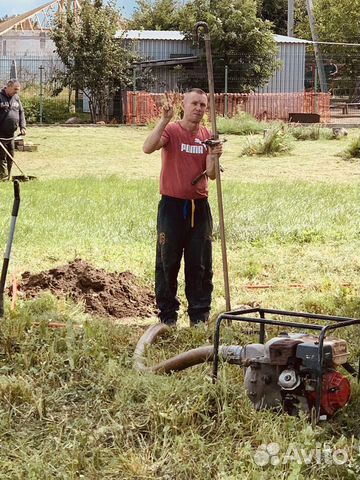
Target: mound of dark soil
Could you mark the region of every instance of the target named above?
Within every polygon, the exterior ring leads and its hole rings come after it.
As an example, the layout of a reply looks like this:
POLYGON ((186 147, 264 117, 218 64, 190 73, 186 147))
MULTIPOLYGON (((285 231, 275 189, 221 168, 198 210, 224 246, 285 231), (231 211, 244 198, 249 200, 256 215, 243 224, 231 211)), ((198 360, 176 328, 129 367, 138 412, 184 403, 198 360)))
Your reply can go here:
POLYGON ((49 291, 58 297, 69 297, 75 301, 82 301, 87 312, 103 316, 109 316, 118 318, 131 317, 146 317, 154 315, 155 309, 154 295, 149 288, 141 286, 134 275, 128 271, 120 273, 109 273, 104 270, 95 268, 81 259, 77 259, 64 266, 35 274, 24 272, 18 286, 19 293, 28 298, 32 298, 44 291, 49 291))

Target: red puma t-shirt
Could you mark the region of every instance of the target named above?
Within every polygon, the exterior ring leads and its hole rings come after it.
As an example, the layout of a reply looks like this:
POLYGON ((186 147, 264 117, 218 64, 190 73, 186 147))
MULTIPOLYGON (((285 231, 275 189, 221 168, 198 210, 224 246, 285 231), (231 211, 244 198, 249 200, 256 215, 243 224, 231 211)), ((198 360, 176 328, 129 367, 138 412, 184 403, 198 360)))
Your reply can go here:
POLYGON ((208 179, 205 174, 195 186, 191 184, 192 180, 202 173, 206 168, 206 159, 208 152, 207 147, 201 143, 211 137, 211 133, 206 127, 200 126, 198 130, 195 134, 191 133, 182 127, 179 121, 168 124, 163 133, 162 138, 165 143, 162 149, 162 167, 160 177, 160 194, 183 199, 196 199, 203 198, 208 196, 208 179))

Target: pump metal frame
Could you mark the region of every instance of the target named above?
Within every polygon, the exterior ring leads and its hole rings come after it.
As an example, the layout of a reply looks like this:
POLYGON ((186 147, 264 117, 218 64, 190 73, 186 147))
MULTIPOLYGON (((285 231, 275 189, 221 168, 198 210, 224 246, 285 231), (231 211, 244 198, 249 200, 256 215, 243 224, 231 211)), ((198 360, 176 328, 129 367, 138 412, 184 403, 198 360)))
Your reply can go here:
MULTIPOLYGON (((223 313, 217 319, 214 340, 213 374, 212 372, 213 384, 217 380, 219 364, 220 327, 224 320, 259 324, 259 343, 265 344, 266 330, 266 325, 279 326, 318 331, 319 332, 319 345, 317 363, 317 367, 315 371, 316 381, 315 422, 318 422, 320 416, 321 394, 321 389, 323 374, 324 348, 324 341, 328 332, 353 325, 360 325, 360 319, 356 319, 345 317, 333 316, 281 310, 260 308, 249 308, 251 309, 236 310, 223 313), (326 326, 312 323, 297 322, 286 320, 282 320, 266 318, 266 314, 284 317, 294 317, 317 321, 321 320, 327 322, 326 326), (259 317, 251 316, 255 314, 259 315, 259 317)), ((357 378, 358 384, 360 381, 360 357, 359 355, 358 367, 357 371, 352 365, 347 362, 342 365, 348 373, 357 378)))

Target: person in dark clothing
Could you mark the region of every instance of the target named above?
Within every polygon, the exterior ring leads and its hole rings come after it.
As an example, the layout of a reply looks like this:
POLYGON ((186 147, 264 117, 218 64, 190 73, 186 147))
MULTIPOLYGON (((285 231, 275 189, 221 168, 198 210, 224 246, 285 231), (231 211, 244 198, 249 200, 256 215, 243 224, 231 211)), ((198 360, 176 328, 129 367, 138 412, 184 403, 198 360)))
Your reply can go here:
POLYGON ((207 95, 201 89, 194 89, 185 94, 183 105, 184 112, 182 120, 175 122, 170 122, 173 116, 173 106, 166 93, 161 120, 144 142, 143 151, 149 154, 161 148, 162 166, 160 181, 160 192, 162 196, 158 206, 156 264, 155 275, 155 291, 160 321, 169 325, 176 325, 180 303, 177 294, 177 279, 182 257, 184 256, 185 266, 185 292, 188 303, 188 312, 191 327, 208 320, 211 306, 212 285, 212 218, 208 199, 208 178, 215 179, 215 157, 222 154, 222 145, 217 145, 208 150, 205 142, 211 138, 211 132, 200 124, 207 107, 207 95), (199 182, 192 186, 192 181, 206 170, 199 182))
POLYGON ((0 176, 0 180, 5 180, 10 178, 10 176, 12 165, 12 161, 6 152, 5 149, 9 152, 11 156, 14 156, 14 135, 19 127, 21 135, 26 135, 26 122, 23 108, 19 97, 20 87, 20 83, 16 80, 10 80, 4 88, 0 92, 0 176), (3 145, 6 149, 2 148, 3 145))

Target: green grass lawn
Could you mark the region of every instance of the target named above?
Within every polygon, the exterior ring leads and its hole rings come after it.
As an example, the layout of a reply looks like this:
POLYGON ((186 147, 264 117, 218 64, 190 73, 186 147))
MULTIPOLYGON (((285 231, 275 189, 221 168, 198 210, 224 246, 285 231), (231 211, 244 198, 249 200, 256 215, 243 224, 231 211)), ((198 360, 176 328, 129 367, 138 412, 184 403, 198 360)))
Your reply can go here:
MULTIPOLYGON (((242 370, 233 366, 223 366, 219 384, 212 385, 210 379, 211 367, 206 365, 167 377, 139 375, 131 368, 133 348, 150 319, 134 319, 133 324, 115 324, 83 314, 82 306, 45 296, 37 300, 18 303, 16 312, 7 311, 0 338, 0 434, 3 439, 0 460, 1 479, 195 479, 204 480, 273 479, 330 479, 359 478, 359 388, 354 380, 351 404, 330 421, 313 428, 305 417, 298 418, 267 412, 254 412, 244 392, 242 370), (309 450, 327 442, 332 449, 345 448, 351 458, 345 465, 290 462, 262 467, 255 464, 254 455, 259 444, 277 442, 284 453, 291 442, 309 450), (63 331, 48 331, 44 325, 50 320, 68 322, 68 328, 63 331), (73 330, 72 323, 84 323, 83 330, 73 330), (43 323, 42 329, 30 328, 33 322, 43 323)), ((240 157, 247 137, 228 136, 222 163, 224 167, 223 188, 232 306, 251 305, 355 317, 359 317, 359 162, 342 160, 338 155, 356 134, 352 133, 343 140, 297 141, 291 154, 276 158, 240 157), (272 285, 269 289, 248 289, 249 284, 272 285), (304 288, 291 288, 290 284, 303 284, 304 288)), ((21 184, 21 204, 15 236, 8 280, 26 270, 37 272, 79 257, 110 271, 132 270, 143 283, 151 286, 153 282, 160 154, 144 155, 140 146, 148 132, 145 128, 33 127, 28 130, 28 139, 39 144, 38 152, 17 152, 16 159, 27 174, 36 175, 39 180, 21 184)), ((184 301, 178 331, 160 343, 153 354, 160 359, 211 341, 212 329, 193 331, 187 328, 186 306, 184 301)), ((213 318, 225 308, 215 186, 213 182, 210 195, 214 219, 214 281, 213 318)), ((1 183, 0 188, 0 245, 5 247, 12 204, 12 185, 1 183)), ((359 329, 354 328, 345 334, 353 361, 359 354, 359 329)), ((225 330, 228 343, 248 341, 235 326, 225 330)), ((179 289, 183 301, 183 277, 181 273, 179 289)))
MULTIPOLYGON (((41 128, 31 127, 28 132, 28 139, 41 145, 38 152, 18 153, 17 158, 21 167, 29 174, 37 175, 41 179, 93 176, 100 178, 111 175, 116 175, 127 179, 152 178, 157 179, 160 169, 159 152, 149 156, 144 154, 141 147, 148 130, 144 128, 117 127, 113 128, 95 127, 45 127, 41 128)), ((337 154, 344 150, 354 136, 355 132, 349 138, 338 140, 294 141, 295 149, 289 155, 273 158, 240 157, 241 150, 251 136, 223 136, 229 140, 224 146, 226 154, 222 160, 225 171, 222 181, 239 180, 243 182, 258 183, 278 181, 322 181, 330 183, 357 183, 358 169, 356 164, 342 160, 337 154)))

